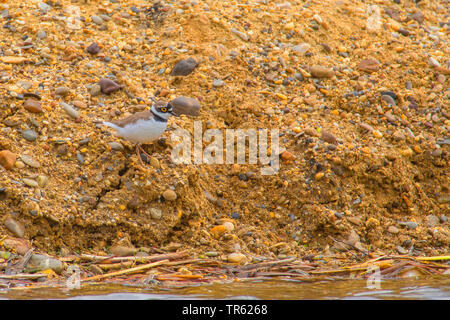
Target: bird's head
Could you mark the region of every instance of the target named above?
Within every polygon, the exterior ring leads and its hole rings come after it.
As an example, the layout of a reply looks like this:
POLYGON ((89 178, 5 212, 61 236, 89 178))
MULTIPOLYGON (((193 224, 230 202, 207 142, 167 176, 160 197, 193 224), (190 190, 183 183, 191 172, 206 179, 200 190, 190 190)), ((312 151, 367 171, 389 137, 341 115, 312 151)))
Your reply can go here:
POLYGON ((175 115, 175 116, 177 115, 173 112, 173 108, 171 104, 167 102, 162 101, 158 101, 154 103, 151 108, 152 112, 162 118, 167 120, 170 116, 175 115))

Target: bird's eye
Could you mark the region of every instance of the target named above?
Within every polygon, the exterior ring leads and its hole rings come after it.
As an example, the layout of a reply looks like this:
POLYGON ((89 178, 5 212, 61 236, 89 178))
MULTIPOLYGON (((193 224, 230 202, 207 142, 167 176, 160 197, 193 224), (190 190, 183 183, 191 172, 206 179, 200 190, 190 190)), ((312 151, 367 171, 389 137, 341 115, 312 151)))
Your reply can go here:
POLYGON ((167 108, 166 107, 162 107, 160 110, 163 112, 167 112, 167 108))

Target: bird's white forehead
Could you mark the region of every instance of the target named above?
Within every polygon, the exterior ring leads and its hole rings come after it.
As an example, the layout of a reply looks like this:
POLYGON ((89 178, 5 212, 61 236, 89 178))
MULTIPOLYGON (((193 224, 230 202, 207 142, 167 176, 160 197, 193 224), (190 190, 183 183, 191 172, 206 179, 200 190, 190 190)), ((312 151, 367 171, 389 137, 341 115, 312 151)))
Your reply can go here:
POLYGON ((152 105, 156 108, 158 108, 162 107, 167 106, 168 103, 163 101, 158 101, 156 102, 152 105))

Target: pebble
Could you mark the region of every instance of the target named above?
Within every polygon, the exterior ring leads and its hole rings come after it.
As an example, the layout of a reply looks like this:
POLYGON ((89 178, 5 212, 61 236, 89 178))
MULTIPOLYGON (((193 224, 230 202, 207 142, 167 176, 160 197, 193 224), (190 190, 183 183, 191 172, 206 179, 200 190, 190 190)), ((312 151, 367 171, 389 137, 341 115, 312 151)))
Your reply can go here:
POLYGON ((228 232, 230 232, 234 230, 234 228, 235 228, 233 223, 228 221, 227 221, 222 224, 228 232))
POLYGON ((35 187, 39 187, 38 182, 32 179, 24 178, 22 179, 25 184, 30 187, 37 188, 35 187))
POLYGON ((292 46, 292 51, 298 54, 302 55, 309 51, 311 47, 311 45, 307 43, 302 43, 297 45, 293 47, 292 46))
POLYGON ((0 165, 4 167, 6 170, 10 170, 13 168, 17 158, 16 154, 8 150, 4 150, 0 151, 0 165))
POLYGON ((151 157, 150 160, 150 165, 156 169, 159 169, 160 167, 160 163, 158 159, 154 157, 151 157))
POLYGON ((26 164, 31 167, 35 168, 39 168, 40 167, 40 163, 38 161, 31 157, 27 155, 20 155, 21 160, 26 164))
POLYGON ((396 130, 392 135, 393 138, 398 141, 402 141, 406 139, 406 137, 404 133, 399 129, 400 130, 396 130))
POLYGON ((67 114, 71 117, 75 119, 77 119, 79 118, 79 114, 77 110, 76 110, 70 105, 64 102, 60 102, 61 107, 62 107, 67 114))
POLYGON ((442 84, 446 81, 446 77, 442 74, 440 74, 438 75, 436 80, 440 83, 442 84))
MULTIPOLYGON (((240 180, 244 181, 248 181, 248 177, 243 173, 239 173, 238 177, 239 177, 240 180)), ((282 159, 283 158, 283 154, 281 154, 282 159)), ((285 152, 287 152, 286 150, 285 152)))
POLYGON ((7 250, 11 251, 15 251, 20 255, 24 255, 31 249, 29 245, 25 240, 17 238, 7 238, 3 240, 2 239, 3 245, 7 250))
POLYGON ((149 211, 150 214, 153 219, 157 219, 157 220, 161 219, 162 215, 162 211, 160 209, 154 208, 150 208, 149 211))
POLYGON ((190 74, 196 68, 198 64, 196 60, 190 57, 190 58, 183 60, 182 60, 175 64, 174 68, 172 69, 171 74, 173 76, 186 76, 190 74))
POLYGON ((360 123, 360 127, 361 127, 369 132, 370 132, 374 131, 373 127, 368 124, 363 122, 364 123, 360 123))
POLYGON ((390 113, 385 113, 385 116, 388 121, 394 123, 396 122, 396 117, 390 113))
POLYGON ((88 46, 87 51, 89 53, 93 55, 95 55, 99 53, 100 52, 100 48, 97 43, 92 43, 92 44, 88 46))
POLYGON ((85 104, 83 101, 78 100, 74 100, 73 103, 73 104, 75 107, 81 109, 79 108, 83 109, 87 108, 86 102, 85 104))
POLYGON ((401 28, 397 31, 397 32, 406 37, 409 36, 410 32, 408 30, 401 28))
POLYGON ((24 103, 23 105, 26 110, 33 113, 39 113, 43 112, 40 102, 37 101, 32 99, 27 99, 24 103))
POLYGON ((77 152, 76 157, 77 160, 80 165, 83 165, 85 163, 84 156, 79 152, 77 152))
POLYGON ((406 85, 405 86, 407 90, 411 90, 412 89, 412 85, 411 81, 406 81, 406 85))
POLYGON ((140 197, 138 197, 134 195, 129 200, 127 204, 127 207, 130 209, 136 209, 140 206, 141 202, 139 198, 140 197))
POLYGON ((397 100, 398 97, 397 97, 396 93, 392 92, 394 91, 381 91, 380 94, 381 96, 386 95, 391 97, 392 99, 397 100))
POLYGON ((397 246, 397 250, 400 254, 404 255, 408 254, 408 250, 407 250, 401 246, 397 246))
POLYGON ((65 87, 66 86, 62 86, 55 89, 55 94, 61 96, 65 96, 69 94, 70 92, 69 88, 65 87))
POLYGON ((48 177, 44 175, 40 175, 36 178, 37 184, 38 182, 39 187, 43 188, 47 185, 48 179, 48 177))
POLYGON ((101 87, 101 92, 106 94, 110 94, 122 88, 123 87, 119 85, 115 82, 109 79, 104 78, 99 81, 100 89, 101 87))
POLYGON ((15 84, 26 90, 28 90, 32 87, 32 83, 27 81, 19 81, 15 84))
POLYGON ((219 253, 215 251, 209 251, 211 252, 206 252, 205 255, 209 257, 215 257, 219 256, 219 253))
POLYGON ((18 160, 15 162, 15 167, 19 169, 21 169, 25 167, 25 165, 22 161, 18 160))
POLYGON ((425 220, 426 225, 429 227, 434 227, 438 225, 440 220, 439 219, 437 216, 433 215, 428 215, 425 220))
POLYGON ((37 138, 38 135, 34 130, 30 129, 22 132, 22 137, 26 140, 30 142, 34 142, 37 138))
POLYGON ((245 41, 248 41, 249 40, 249 36, 246 34, 240 31, 235 28, 231 28, 231 30, 229 30, 240 38, 245 41))
POLYGON ((386 102, 387 103, 389 104, 387 105, 395 106, 396 104, 395 100, 389 95, 382 95, 381 98, 381 100, 386 102))
POLYGON ((425 17, 423 13, 419 11, 416 12, 410 16, 410 18, 418 22, 418 23, 422 23, 424 21, 425 17))
POLYGON ((397 227, 393 226, 389 226, 387 230, 389 233, 393 234, 397 234, 399 233, 399 229, 397 227))
POLYGON ((373 59, 369 58, 371 59, 365 59, 361 61, 360 62, 357 67, 359 70, 370 73, 375 72, 377 72, 380 68, 380 64, 378 60, 373 59))
POLYGON ((51 6, 46 3, 42 2, 38 2, 40 3, 37 3, 38 8, 43 11, 49 11, 51 8, 51 6))
MULTIPOLYGON (((280 154, 281 159, 285 161, 292 161, 296 158, 295 157, 291 152, 285 151, 280 154)), ((243 179, 240 179, 245 181, 249 180, 245 174, 242 174, 243 179)), ((241 174, 238 175, 241 177, 241 174)))
POLYGON ((8 127, 14 127, 19 125, 20 123, 21 122, 10 119, 6 119, 2 122, 8 127))
POLYGON ((321 137, 322 140, 329 143, 333 144, 337 144, 338 142, 337 138, 332 133, 322 130, 321 137))
POLYGON ((95 275, 100 275, 104 273, 102 269, 96 265, 95 264, 91 264, 88 268, 89 271, 91 272, 95 275))
POLYGON ((418 226, 419 225, 415 222, 399 222, 400 225, 405 226, 409 229, 413 229, 413 230, 417 228, 418 226))
POLYGON ((63 145, 59 145, 56 149, 56 153, 60 156, 64 156, 67 155, 68 151, 68 147, 67 144, 61 144, 63 145))
POLYGON ((12 217, 8 217, 4 220, 4 224, 9 231, 13 233, 16 237, 21 238, 23 238, 25 233, 25 229, 22 224, 18 222, 14 219, 12 217))
POLYGON ((101 94, 101 86, 98 84, 93 84, 93 85, 88 88, 90 89, 88 89, 90 94, 92 95, 90 96, 97 96, 101 94))
POLYGON ((91 137, 86 137, 88 138, 84 138, 80 140, 78 141, 80 142, 78 142, 80 146, 88 145, 91 140, 91 137))
POLYGON ((43 39, 47 37, 47 36, 46 32, 42 30, 38 30, 37 34, 37 38, 39 39, 43 39))
POLYGON ((241 253, 231 253, 227 258, 228 262, 233 263, 241 264, 246 262, 247 259, 245 255, 241 253))
POLYGON ((223 80, 217 79, 213 81, 213 86, 216 87, 221 87, 225 85, 223 84, 225 84, 223 80))
POLYGON ((295 73, 294 75, 295 79, 299 80, 297 81, 303 81, 304 79, 304 75, 303 77, 302 73, 295 73))
POLYGON ((136 252, 137 251, 136 248, 128 246, 120 245, 113 245, 112 247, 111 245, 110 252, 113 254, 120 257, 129 256, 133 256, 136 252))
POLYGON ((204 190, 203 192, 206 199, 215 204, 217 204, 217 198, 210 193, 204 190))
POLYGON ((290 31, 294 29, 295 28, 295 24, 292 22, 290 22, 286 24, 285 23, 284 28, 288 31, 290 31))
POLYGON ((432 154, 432 156, 436 157, 440 157, 442 154, 442 150, 441 148, 437 148, 433 150, 431 154, 432 154))
POLYGON ((375 138, 381 138, 383 137, 382 133, 378 130, 374 130, 373 129, 372 134, 375 138))
POLYGON ((98 172, 94 178, 95 181, 98 182, 102 181, 103 180, 103 176, 102 172, 98 172))
POLYGON ((103 19, 98 16, 95 15, 91 16, 92 23, 93 22, 98 25, 102 25, 104 21, 103 20, 103 19))
POLYGON ((441 65, 435 58, 431 57, 430 57, 428 61, 428 64, 429 62, 430 66, 435 67, 441 67, 441 65))
POLYGON ((165 199, 169 201, 173 201, 177 199, 177 194, 175 193, 176 192, 170 189, 166 189, 168 190, 164 191, 162 195, 164 198, 165 199))
POLYGON ((124 146, 121 143, 117 142, 109 142, 109 146, 110 146, 112 150, 117 151, 122 151, 124 150, 124 146))
POLYGON ((319 180, 325 176, 325 173, 323 172, 319 172, 315 174, 315 179, 318 180, 319 180))
POLYGON ((304 133, 307 135, 316 137, 320 136, 318 132, 313 128, 308 127, 304 129, 304 133))
POLYGON ((442 203, 440 204, 446 203, 450 203, 450 196, 446 195, 441 195, 443 196, 439 196, 437 199, 438 203, 442 203))
POLYGON ((334 72, 333 69, 326 67, 318 65, 315 65, 310 68, 310 72, 313 78, 330 78, 334 76, 334 72))
POLYGON ((105 21, 110 21, 111 19, 111 17, 105 14, 100 14, 99 17, 103 19, 105 21))
POLYGON ((232 212, 231 215, 232 218, 235 219, 240 219, 241 215, 239 212, 232 212))
POLYGON ((39 254, 33 254, 30 259, 26 267, 27 272, 32 272, 32 271, 36 272, 51 269, 57 273, 61 273, 64 269, 64 264, 60 261, 54 258, 39 254))
POLYGON ((9 11, 10 10, 6 9, 0 12, 0 17, 5 19, 9 19, 10 18, 9 11))
POLYGON ((359 226, 363 224, 363 222, 361 218, 362 217, 347 217, 347 220, 354 224, 359 226))
POLYGON ((441 223, 446 223, 448 220, 447 216, 443 214, 444 215, 439 216, 441 217, 439 218, 441 223))
POLYGON ((211 228, 210 232, 212 236, 216 239, 220 239, 220 237, 228 230, 222 225, 218 225, 220 226, 216 226, 212 228, 211 228))
POLYGON ((173 107, 173 112, 178 115, 184 114, 193 116, 197 116, 200 115, 200 110, 201 106, 199 102, 199 101, 194 98, 180 96, 176 98, 170 101, 170 102, 173 107))
POLYGON ((401 149, 399 152, 402 156, 409 157, 413 155, 414 153, 412 149, 408 147, 409 148, 401 149))

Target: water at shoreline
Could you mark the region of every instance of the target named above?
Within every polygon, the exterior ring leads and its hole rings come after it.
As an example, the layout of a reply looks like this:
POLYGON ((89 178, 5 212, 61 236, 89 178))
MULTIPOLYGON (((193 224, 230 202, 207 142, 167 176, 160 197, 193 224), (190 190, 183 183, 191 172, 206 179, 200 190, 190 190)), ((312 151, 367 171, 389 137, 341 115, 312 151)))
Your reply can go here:
POLYGON ((0 299, 70 299, 83 300, 88 299, 115 300, 119 299, 132 300, 156 300, 179 299, 273 299, 290 300, 313 299, 389 299, 450 300, 450 276, 440 276, 421 279, 405 279, 385 280, 381 282, 381 288, 376 290, 368 289, 364 280, 345 280, 321 281, 309 283, 304 283, 296 281, 267 281, 237 282, 222 284, 213 284, 166 289, 131 287, 120 285, 98 285, 88 286, 78 290, 67 291, 57 288, 29 290, 0 290, 0 299), (251 294, 248 293, 251 285, 251 294))

